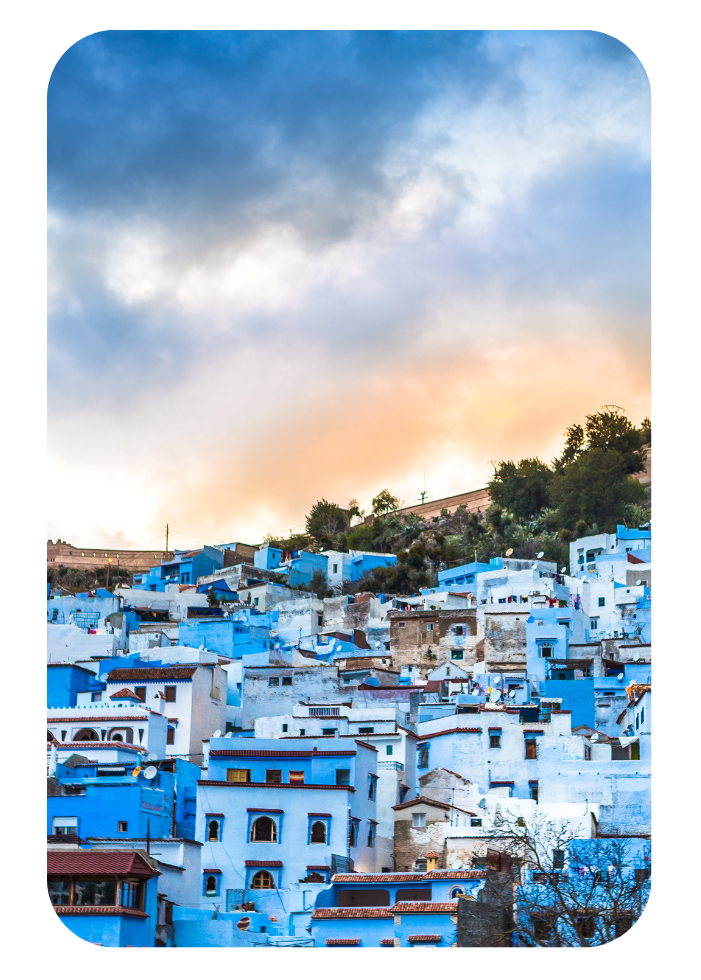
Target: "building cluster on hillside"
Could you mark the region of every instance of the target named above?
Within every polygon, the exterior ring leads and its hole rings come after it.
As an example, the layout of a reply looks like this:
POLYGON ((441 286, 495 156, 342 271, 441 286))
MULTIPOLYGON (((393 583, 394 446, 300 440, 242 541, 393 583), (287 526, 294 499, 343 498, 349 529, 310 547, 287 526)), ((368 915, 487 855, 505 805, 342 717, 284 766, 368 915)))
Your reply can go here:
POLYGON ((133 575, 132 587, 47 597, 48 891, 56 912, 69 929, 91 943, 114 946, 444 946, 545 944, 558 910, 553 881, 595 882, 569 926, 577 940, 616 936, 630 928, 640 912, 634 902, 611 904, 612 845, 623 855, 616 874, 639 885, 649 879, 651 692, 651 533, 649 525, 572 541, 568 569, 547 561, 501 557, 441 569, 436 586, 414 595, 348 593, 321 600, 303 587, 320 570, 332 587, 364 579, 374 568, 397 562, 395 555, 358 552, 290 553, 236 542, 166 555, 159 564, 133 575), (524 838, 556 825, 563 832, 538 849, 524 838))

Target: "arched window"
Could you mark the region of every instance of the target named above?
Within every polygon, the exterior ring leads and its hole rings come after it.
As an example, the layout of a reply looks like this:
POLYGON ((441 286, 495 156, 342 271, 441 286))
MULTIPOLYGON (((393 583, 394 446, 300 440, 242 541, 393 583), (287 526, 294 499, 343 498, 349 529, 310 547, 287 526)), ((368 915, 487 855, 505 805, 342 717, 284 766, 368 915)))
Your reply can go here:
POLYGON ((52 743, 57 742, 56 738, 54 736, 51 731, 47 731, 47 742, 52 743))
POLYGON ((117 733, 118 734, 113 735, 111 739, 109 740, 113 741, 116 741, 120 742, 124 741, 123 737, 121 734, 117 733))
POLYGON ((460 897, 465 895, 466 893, 464 888, 460 886, 456 886, 451 890, 450 895, 451 899, 456 899, 460 897))
POLYGON ((317 820, 312 824, 311 831, 311 843, 320 843, 325 844, 327 843, 326 834, 326 826, 323 821, 317 820))
POLYGON ((205 893, 207 895, 216 895, 218 891, 217 886, 217 878, 213 875, 211 875, 206 878, 205 893))
POLYGON ((253 877, 251 881, 251 888, 256 889, 270 889, 274 888, 273 878, 270 872, 263 870, 257 872, 253 877))
POLYGON ((208 822, 208 841, 219 841, 219 835, 220 825, 218 820, 213 819, 208 822))
POLYGON ((100 741, 97 734, 93 729, 85 728, 78 731, 78 733, 74 736, 73 741, 81 742, 96 741, 100 741))
POLYGON ((261 816, 256 819, 252 825, 251 840, 262 842, 277 842, 277 828, 275 822, 270 818, 266 816, 261 816))

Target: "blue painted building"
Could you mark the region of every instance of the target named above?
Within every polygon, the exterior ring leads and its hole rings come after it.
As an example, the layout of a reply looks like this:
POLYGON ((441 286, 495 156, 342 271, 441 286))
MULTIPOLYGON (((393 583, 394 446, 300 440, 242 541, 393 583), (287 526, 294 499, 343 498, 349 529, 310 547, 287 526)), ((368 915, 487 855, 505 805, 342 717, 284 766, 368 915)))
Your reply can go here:
POLYGON ((104 589, 98 589, 94 594, 84 593, 57 596, 47 599, 47 621, 59 625, 73 624, 83 629, 105 629, 105 618, 120 611, 120 598, 104 589))
POLYGON ((135 573, 133 577, 133 588, 162 592, 170 584, 196 584, 199 577, 210 575, 223 567, 223 553, 217 548, 205 545, 203 548, 191 551, 175 551, 173 559, 166 560, 151 568, 148 573, 135 573))
POLYGON ((204 648, 230 658, 239 659, 245 654, 259 653, 269 649, 270 630, 277 625, 278 614, 276 610, 260 614, 255 608, 239 610, 229 618, 206 618, 182 621, 179 628, 179 645, 194 648, 204 648))
POLYGON ((311 922, 312 934, 315 946, 407 947, 424 946, 452 947, 457 943, 457 905, 460 898, 474 899, 484 881, 486 872, 479 870, 430 870, 432 871, 382 874, 336 874, 330 888, 319 893, 311 922))
POLYGON ((143 769, 136 777, 132 775, 135 764, 81 764, 70 768, 58 762, 55 777, 48 781, 47 812, 47 834, 59 836, 74 835, 84 838, 90 837, 129 838, 150 836, 154 838, 171 836, 175 817, 174 807, 176 774, 159 769, 153 780, 145 778, 143 769))
POLYGON ((151 947, 155 945, 158 910, 158 871, 137 850, 102 850, 90 847, 48 849, 47 862, 47 883, 50 900, 63 924, 81 939, 97 945, 117 947, 151 947))
MULTIPOLYGON (((490 559, 489 563, 473 562, 442 570, 437 573, 439 584, 438 588, 431 591, 441 591, 447 588, 464 587, 465 591, 475 591, 476 577, 479 573, 493 571, 502 569, 504 565, 502 558, 497 557, 490 559)), ((430 590, 422 590, 423 594, 430 590)))
POLYGON ((324 576, 328 576, 328 564, 329 560, 326 555, 304 551, 300 551, 294 557, 279 565, 280 574, 287 574, 289 587, 296 587, 304 585, 310 581, 315 572, 321 572, 324 576))
POLYGON ((254 556, 254 567, 270 570, 277 569, 280 565, 283 554, 282 550, 278 548, 270 546, 266 546, 258 550, 254 556))
POLYGON ((231 902, 241 901, 241 892, 256 902, 256 907, 288 914, 284 893, 305 888, 312 894, 329 879, 333 869, 349 867, 349 860, 363 871, 374 872, 376 864, 377 749, 362 739, 315 738, 241 739, 211 738, 207 778, 198 782, 197 839, 205 841, 202 857, 203 873, 201 905, 231 908, 231 902))
POLYGON ((98 680, 96 672, 76 664, 48 663, 47 668, 47 707, 61 708, 76 707, 79 694, 90 695, 90 699, 94 701, 100 701, 106 685, 98 680))

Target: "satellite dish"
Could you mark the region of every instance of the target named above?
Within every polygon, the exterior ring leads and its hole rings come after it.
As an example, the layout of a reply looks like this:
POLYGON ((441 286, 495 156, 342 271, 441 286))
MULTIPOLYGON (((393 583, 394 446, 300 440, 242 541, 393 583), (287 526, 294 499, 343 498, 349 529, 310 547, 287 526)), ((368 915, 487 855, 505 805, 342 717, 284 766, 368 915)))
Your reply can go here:
POLYGON ((621 682, 624 678, 624 673, 620 673, 617 675, 617 679, 621 682))
POLYGON ((231 731, 229 732, 227 732, 224 736, 224 738, 232 738, 233 736, 233 732, 231 731))
POLYGON ((155 766, 148 766, 143 772, 144 778, 151 780, 157 775, 158 771, 155 766))
POLYGON ((482 809, 486 809, 486 800, 487 799, 483 798, 478 802, 478 807, 482 809))
POLYGON ((501 696, 499 691, 495 689, 491 691, 490 696, 489 694, 490 701, 495 702, 499 700, 500 696, 501 696))
POLYGON ((213 733, 212 738, 217 738, 221 737, 222 734, 220 729, 218 729, 213 733))
POLYGON ((542 559, 544 556, 544 552, 542 551, 538 553, 537 552, 536 557, 538 559, 542 559))
POLYGON ((599 737, 598 733, 595 732, 591 735, 590 740, 591 742, 595 742, 598 741, 599 737))
POLYGON ((142 766, 138 766, 132 771, 131 776, 133 777, 137 777, 141 771, 142 766))
POLYGON ((451 866, 452 870, 458 870, 462 868, 463 867, 463 863, 460 859, 456 859, 451 866))
POLYGON ((566 566, 562 566, 561 569, 561 573, 565 573, 566 571, 566 566))
POLYGON ((514 698, 516 694, 516 690, 512 689, 512 690, 508 692, 508 697, 510 698, 514 698))
POLYGON ((640 656, 637 654, 633 656, 633 661, 636 662, 640 659, 640 656))
POLYGON ((506 557, 510 557, 513 553, 514 548, 509 548, 505 553, 505 555, 506 557))

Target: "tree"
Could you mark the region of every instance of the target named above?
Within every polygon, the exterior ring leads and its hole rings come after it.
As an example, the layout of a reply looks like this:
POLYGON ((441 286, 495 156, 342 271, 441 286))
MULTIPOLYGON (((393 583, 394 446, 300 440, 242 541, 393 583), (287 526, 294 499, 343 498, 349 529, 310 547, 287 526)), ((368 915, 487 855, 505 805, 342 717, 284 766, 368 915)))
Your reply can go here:
POLYGON ((372 501, 373 514, 377 516, 381 516, 399 508, 399 499, 393 495, 388 489, 382 489, 372 501))
POLYGON ((549 505, 549 486, 553 474, 549 466, 536 458, 527 458, 515 463, 511 461, 500 462, 496 468, 494 477, 487 484, 491 500, 512 513, 515 517, 526 520, 532 518, 549 505))
POLYGON ((586 417, 586 427, 575 425, 567 429, 565 447, 561 456, 553 462, 555 470, 562 473, 567 466, 581 458, 582 455, 593 450, 614 451, 620 455, 624 472, 631 475, 640 472, 645 468, 648 447, 651 443, 651 421, 646 417, 639 427, 634 426, 620 409, 614 406, 607 406, 599 412, 586 417))
POLYGON ((595 946, 607 943, 629 929, 642 913, 649 895, 651 864, 649 842, 627 839, 583 838, 581 824, 567 820, 549 820, 543 813, 522 818, 516 806, 500 813, 489 831, 488 878, 495 877, 500 885, 498 905, 487 918, 489 929, 472 929, 479 942, 469 942, 474 916, 466 916, 461 931, 459 910, 458 945, 504 945, 560 947, 595 946))
POLYGON ((553 477, 550 490, 553 503, 556 507, 561 528, 571 529, 581 520, 588 526, 596 523, 601 530, 614 531, 617 523, 622 521, 627 507, 645 499, 647 495, 645 488, 634 478, 628 475, 624 459, 618 451, 595 448, 582 453, 553 477))
POLYGON ((331 597, 334 593, 328 586, 327 577, 320 569, 316 569, 309 581, 296 587, 301 591, 314 593, 320 600, 331 597))
POLYGON ((346 530, 349 522, 348 513, 337 505, 322 498, 315 503, 306 517, 306 532, 312 537, 325 549, 332 549, 338 536, 346 530))

